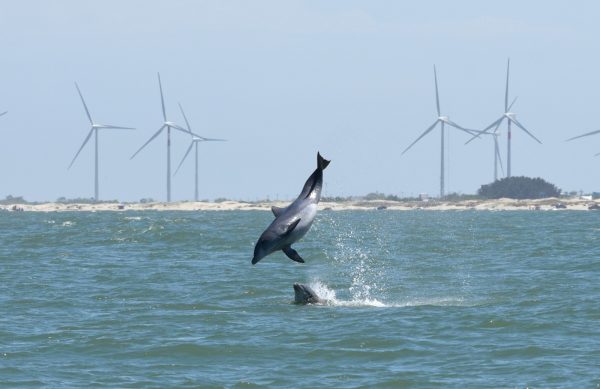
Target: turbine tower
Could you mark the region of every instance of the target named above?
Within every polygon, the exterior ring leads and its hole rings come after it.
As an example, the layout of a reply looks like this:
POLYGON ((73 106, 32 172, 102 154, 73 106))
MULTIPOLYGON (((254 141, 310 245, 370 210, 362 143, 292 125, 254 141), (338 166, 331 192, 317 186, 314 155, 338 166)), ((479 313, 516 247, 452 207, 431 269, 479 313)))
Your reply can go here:
POLYGON ((490 135, 493 137, 494 145, 494 182, 498 180, 498 166, 499 164, 503 175, 504 171, 501 157, 498 138, 500 137, 500 133, 499 133, 495 131, 490 133, 486 133, 483 135, 490 135))
POLYGON ((502 170, 503 175, 504 171, 499 147, 498 139, 500 135, 501 134, 495 134, 493 135, 494 141, 494 181, 498 181, 498 170, 497 168, 499 163, 502 170))
MULTIPOLYGON (((597 130, 590 132, 573 137, 566 140, 567 141, 569 141, 580 138, 593 135, 600 133, 600 130, 597 130)), ((599 153, 596 153, 595 156, 599 156, 600 155, 600 151, 599 153)))
POLYGON ((99 190, 98 167, 98 131, 101 129, 118 129, 133 130, 134 128, 111 125, 105 125, 94 122, 91 116, 87 106, 80 90, 77 83, 75 83, 76 88, 80 97, 87 116, 91 125, 91 128, 83 142, 81 146, 75 155, 68 168, 69 170, 74 163, 76 159, 84 147, 89 140, 94 134, 95 150, 95 175, 94 198, 95 202, 99 200, 99 190))
POLYGON ((192 140, 185 154, 175 172, 174 175, 178 172, 180 168, 194 146, 195 146, 195 193, 194 198, 196 202, 199 201, 198 188, 198 145, 200 142, 213 141, 227 141, 224 139, 207 138, 195 135, 191 132, 191 127, 182 107, 180 103, 179 105, 180 109, 185 121, 188 131, 192 137, 192 140))
POLYGON ((448 116, 441 116, 438 87, 436 68, 434 64, 434 75, 436 99, 436 105, 438 117, 432 125, 428 128, 412 143, 400 154, 402 155, 405 153, 415 144, 436 127, 439 123, 441 126, 441 155, 440 159, 441 163, 440 174, 440 198, 443 198, 445 194, 445 176, 444 153, 444 134, 445 124, 477 137, 478 136, 478 132, 464 128, 451 121, 448 116))
POLYGON ((165 107, 164 98, 161 81, 160 75, 158 72, 158 79, 161 101, 163 120, 164 120, 162 126, 157 130, 155 134, 150 137, 148 141, 141 146, 131 157, 130 159, 132 159, 153 140, 166 128, 167 130, 167 202, 171 202, 171 160, 170 156, 171 150, 171 128, 188 134, 191 133, 174 122, 168 120, 167 117, 165 107))
MULTIPOLYGON (((500 118, 495 121, 479 133, 480 134, 488 133, 489 130, 493 127, 498 128, 505 118, 507 121, 507 177, 511 177, 511 124, 513 123, 540 144, 542 144, 542 142, 523 126, 516 118, 516 114, 510 111, 512 104, 508 106, 509 82, 509 77, 510 59, 508 59, 507 66, 506 86, 505 93, 505 111, 500 118)), ((475 138, 471 138, 467 143, 468 143, 475 138)))

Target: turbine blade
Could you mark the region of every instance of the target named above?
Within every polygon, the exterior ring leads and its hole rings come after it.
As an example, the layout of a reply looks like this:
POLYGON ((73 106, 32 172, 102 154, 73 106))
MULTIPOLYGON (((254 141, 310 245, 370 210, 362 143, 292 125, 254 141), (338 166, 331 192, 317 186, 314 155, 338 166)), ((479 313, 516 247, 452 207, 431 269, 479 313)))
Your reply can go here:
POLYGON ((508 107, 508 111, 510 111, 510 110, 516 101, 517 101, 518 97, 519 96, 516 96, 508 107))
POLYGON ((0 116, 2 116, 8 112, 9 111, 5 111, 1 113, 0 112, 0 116))
POLYGON ((518 126, 518 127, 524 131, 535 140, 539 143, 541 144, 543 143, 530 132, 519 122, 514 118, 509 118, 509 120, 510 120, 518 126))
POLYGON ((73 164, 80 153, 93 134, 94 128, 92 128, 84 140, 81 146, 75 155, 68 168, 69 170, 73 164))
POLYGON ((509 81, 509 73, 510 63, 510 59, 509 57, 507 64, 507 74, 506 81, 505 100, 505 112, 508 112, 508 99, 509 81))
POLYGON ((169 127, 174 129, 185 133, 189 135, 191 134, 197 136, 199 135, 195 134, 188 130, 174 123, 173 123, 169 125, 169 127))
POLYGON ((161 100, 161 104, 163 116, 164 121, 166 122, 167 120, 165 106, 163 93, 160 75, 160 73, 157 73, 158 75, 159 88, 160 92, 161 100))
POLYGON ((122 129, 129 130, 133 130, 136 128, 126 127, 119 126, 113 125, 102 125, 101 129, 102 128, 109 129, 122 129))
POLYGON ((180 110, 184 118, 187 128, 187 129, 191 134, 191 127, 183 109, 180 103, 178 103, 180 110))
POLYGON ((593 156, 600 156, 600 151, 599 153, 597 153, 593 156))
POLYGON ((502 120, 500 120, 497 124, 493 131, 491 132, 494 134, 496 134, 501 124, 502 120))
POLYGON ((441 116, 440 109, 439 96, 438 89, 437 74, 435 64, 434 66, 434 76, 435 84, 436 100, 436 104, 438 117, 441 116))
POLYGON ((167 125, 162 125, 159 130, 143 145, 129 158, 132 159, 147 145, 158 136, 161 132, 166 126, 167 125))
POLYGON ((189 154, 192 149, 193 145, 194 147, 194 142, 191 142, 190 145, 187 150, 185 154, 177 168, 174 174, 173 175, 177 174, 177 173, 185 160, 189 154))
POLYGON ((479 137, 481 131, 477 130, 473 130, 465 128, 461 126, 450 120, 447 120, 446 123, 451 126, 467 133, 471 135, 473 135, 479 137))
POLYGON ((593 135, 599 133, 600 133, 600 130, 596 130, 596 131, 589 132, 584 134, 573 137, 566 140, 567 141, 569 141, 583 137, 593 135))
POLYGON ((75 81, 75 85, 82 102, 88 118, 91 124, 93 125, 93 121, 91 117, 90 113, 84 99, 80 90, 77 83, 75 81))
POLYGON ((478 134, 474 136, 466 142, 465 141, 465 145, 469 143, 474 140, 474 139, 479 137, 479 136, 484 134, 488 134, 488 132, 486 132, 494 126, 499 126, 502 121, 505 117, 506 116, 503 116, 501 117, 492 123, 483 130, 481 130, 478 134))
POLYGON ((203 137, 193 132, 189 131, 178 125, 173 123, 168 127, 170 127, 181 132, 183 132, 186 134, 191 135, 198 138, 203 138, 203 137))
POLYGON ((225 139, 211 138, 207 138, 201 137, 201 140, 204 141, 228 141, 225 139))
POLYGON ((429 127, 412 143, 400 154, 402 155, 407 151, 416 143, 432 130, 437 125, 440 120, 438 119, 429 127))

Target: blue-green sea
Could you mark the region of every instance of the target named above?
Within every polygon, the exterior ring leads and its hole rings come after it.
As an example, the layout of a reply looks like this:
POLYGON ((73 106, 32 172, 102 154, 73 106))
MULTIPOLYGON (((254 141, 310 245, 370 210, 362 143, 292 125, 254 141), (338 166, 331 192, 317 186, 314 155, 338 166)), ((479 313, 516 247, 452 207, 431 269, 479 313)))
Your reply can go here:
POLYGON ((0 386, 36 388, 104 387, 109 388, 271 388, 395 388, 399 387, 510 388, 600 388, 600 213, 580 211, 334 211, 321 211, 307 237, 293 246, 307 262, 299 265, 278 252, 251 266, 254 242, 273 218, 267 211, 131 212, 72 212, 52 213, 0 212, 0 386), (321 305, 294 305, 293 282, 309 284, 328 303, 321 305))

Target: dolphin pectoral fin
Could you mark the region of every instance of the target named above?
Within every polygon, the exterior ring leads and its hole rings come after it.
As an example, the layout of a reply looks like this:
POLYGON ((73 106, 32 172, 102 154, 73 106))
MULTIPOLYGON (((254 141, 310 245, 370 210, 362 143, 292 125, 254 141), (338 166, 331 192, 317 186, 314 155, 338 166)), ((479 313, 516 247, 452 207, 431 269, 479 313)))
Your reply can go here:
POLYGON ((282 213, 284 212, 286 208, 276 207, 278 206, 273 206, 272 205, 271 210, 275 217, 277 217, 282 213))
POLYGON ((286 255, 286 256, 292 260, 300 263, 304 263, 305 262, 301 256, 290 246, 285 246, 282 250, 286 255))
POLYGON ((287 228, 284 234, 282 235, 287 235, 291 233, 297 226, 301 220, 300 218, 290 224, 287 228))

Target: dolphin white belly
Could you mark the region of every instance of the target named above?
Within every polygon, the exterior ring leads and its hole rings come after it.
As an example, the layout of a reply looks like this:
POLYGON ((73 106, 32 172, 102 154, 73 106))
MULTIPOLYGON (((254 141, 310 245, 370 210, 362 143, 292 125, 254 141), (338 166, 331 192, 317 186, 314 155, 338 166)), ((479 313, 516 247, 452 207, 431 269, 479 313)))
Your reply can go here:
POLYGON ((300 221, 296 227, 289 236, 292 238, 290 244, 299 240, 304 237, 312 225, 317 213, 317 207, 318 207, 316 203, 312 203, 303 207, 301 211, 297 215, 300 219, 300 221))

